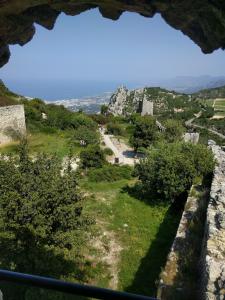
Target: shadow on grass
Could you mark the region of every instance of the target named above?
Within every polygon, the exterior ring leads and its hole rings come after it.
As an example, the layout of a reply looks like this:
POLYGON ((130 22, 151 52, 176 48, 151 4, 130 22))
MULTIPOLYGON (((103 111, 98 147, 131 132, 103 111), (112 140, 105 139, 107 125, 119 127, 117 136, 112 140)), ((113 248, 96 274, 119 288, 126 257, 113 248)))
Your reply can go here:
MULTIPOLYGON (((30 236, 30 247, 25 247, 20 243, 16 242, 16 240, 11 237, 4 236, 0 236, 0 269, 10 270, 23 273, 38 275, 55 278, 72 278, 81 279, 84 275, 80 270, 81 266, 73 261, 66 259, 62 253, 57 253, 50 248, 48 249, 39 244, 32 243, 32 236, 30 236)), ((10 283, 2 282, 1 280, 1 289, 4 299, 11 300, 67 300, 71 299, 84 300, 88 298, 77 296, 70 296, 70 295, 43 289, 10 283)))
POLYGON ((178 227, 182 212, 182 209, 178 210, 172 206, 168 210, 165 216, 163 221, 160 226, 157 234, 155 240, 151 244, 146 256, 142 259, 139 267, 136 273, 132 284, 126 288, 127 292, 135 293, 152 296, 156 296, 157 280, 158 282, 159 275, 166 262, 167 256, 174 239, 178 227))
MULTIPOLYGON (((162 269, 165 265, 167 258, 169 252, 176 234, 187 197, 187 193, 185 192, 171 205, 166 214, 160 226, 157 234, 148 251, 146 256, 142 259, 139 267, 136 273, 132 284, 126 288, 126 291, 133 293, 135 293, 152 296, 156 296, 157 283, 160 273, 162 269)), ((151 200, 149 200, 149 196, 143 193, 142 186, 138 184, 132 186, 125 186, 122 191, 149 205, 156 207, 166 202, 163 199, 156 195, 151 195, 151 200)))
MULTIPOLYGON (((135 198, 145 203, 145 204, 153 206, 157 206, 161 204, 169 203, 167 199, 166 201, 163 197, 153 193, 151 193, 151 197, 149 197, 149 194, 144 192, 143 188, 141 183, 138 182, 131 186, 129 185, 124 186, 121 191, 123 193, 128 193, 130 196, 135 198)), ((188 194, 188 192, 183 192, 180 196, 175 199, 171 206, 171 208, 174 212, 178 212, 183 210, 188 194)))

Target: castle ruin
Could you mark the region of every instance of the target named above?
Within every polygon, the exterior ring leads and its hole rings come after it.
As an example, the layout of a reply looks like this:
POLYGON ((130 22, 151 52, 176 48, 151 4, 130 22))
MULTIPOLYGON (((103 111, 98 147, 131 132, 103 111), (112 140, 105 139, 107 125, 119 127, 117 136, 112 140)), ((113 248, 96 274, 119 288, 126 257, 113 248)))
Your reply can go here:
POLYGON ((148 115, 153 116, 153 102, 147 100, 146 95, 144 95, 144 97, 142 105, 142 110, 141 115, 143 116, 148 115))

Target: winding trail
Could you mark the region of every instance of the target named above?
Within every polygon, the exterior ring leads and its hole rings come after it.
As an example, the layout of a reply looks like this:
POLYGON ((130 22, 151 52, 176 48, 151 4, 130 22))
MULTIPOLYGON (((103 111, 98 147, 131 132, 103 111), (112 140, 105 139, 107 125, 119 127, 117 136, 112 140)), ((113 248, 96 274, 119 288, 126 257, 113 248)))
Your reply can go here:
POLYGON ((191 127, 196 128, 205 129, 214 134, 218 136, 223 139, 225 139, 225 135, 222 134, 212 129, 199 125, 193 123, 194 120, 200 117, 201 113, 200 111, 196 116, 197 117, 192 118, 185 122, 185 124, 187 127, 191 127))

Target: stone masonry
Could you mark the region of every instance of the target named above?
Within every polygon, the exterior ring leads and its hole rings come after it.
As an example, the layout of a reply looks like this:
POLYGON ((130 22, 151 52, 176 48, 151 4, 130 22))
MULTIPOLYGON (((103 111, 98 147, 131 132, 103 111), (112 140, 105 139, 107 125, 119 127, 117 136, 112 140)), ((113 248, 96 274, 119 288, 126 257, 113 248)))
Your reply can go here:
POLYGON ((202 270, 203 274, 202 287, 202 299, 207 300, 225 300, 225 153, 222 148, 216 145, 212 145, 211 148, 217 161, 217 165, 215 169, 211 189, 206 221, 204 242, 202 254, 202 270))
POLYGON ((8 143, 19 138, 20 138, 26 134, 26 128, 25 119, 24 106, 22 105, 13 105, 11 106, 1 107, 0 110, 0 145, 3 144, 8 143))
POLYGON ((142 110, 141 114, 142 116, 146 115, 150 115, 153 116, 153 103, 152 101, 148 101, 146 97, 146 95, 144 95, 143 103, 142 106, 142 110))

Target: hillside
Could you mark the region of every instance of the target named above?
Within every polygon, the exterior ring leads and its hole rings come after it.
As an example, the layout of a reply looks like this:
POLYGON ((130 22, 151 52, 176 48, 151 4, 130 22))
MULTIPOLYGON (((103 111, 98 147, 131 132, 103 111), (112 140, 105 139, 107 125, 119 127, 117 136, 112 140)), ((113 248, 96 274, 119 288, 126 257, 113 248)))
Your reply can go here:
POLYGON ((129 115, 133 113, 140 113, 142 110, 143 101, 145 100, 153 102, 153 114, 162 116, 164 115, 172 117, 176 117, 178 115, 187 117, 192 114, 200 110, 199 102, 194 100, 191 95, 187 95, 171 91, 166 90, 159 87, 146 87, 141 89, 129 90, 125 87, 120 87, 112 96, 109 103, 108 111, 114 115, 121 115, 125 116, 129 115))
POLYGON ((6 106, 18 104, 18 100, 22 99, 20 98, 22 97, 16 94, 15 94, 8 89, 5 85, 1 79, 0 82, 0 106, 6 106))
POLYGON ((204 99, 212 99, 221 98, 225 98, 225 85, 220 87, 207 89, 202 90, 197 93, 193 94, 194 97, 196 97, 204 99))

